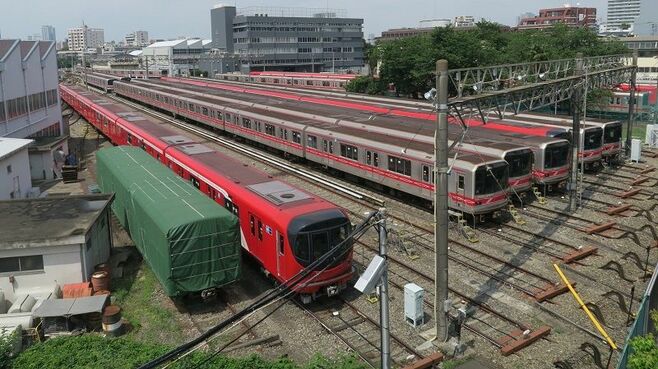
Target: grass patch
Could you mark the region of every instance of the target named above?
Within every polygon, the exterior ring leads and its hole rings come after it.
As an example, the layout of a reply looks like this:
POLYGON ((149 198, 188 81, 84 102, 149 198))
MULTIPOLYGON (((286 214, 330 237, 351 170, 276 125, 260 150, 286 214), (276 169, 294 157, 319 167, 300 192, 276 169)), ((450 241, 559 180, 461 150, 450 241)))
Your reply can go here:
MULTIPOLYGON (((42 343, 36 344, 15 358, 8 368, 15 369, 34 369, 51 368, 84 369, 100 368, 105 369, 133 369, 161 355, 171 349, 168 345, 138 342, 129 337, 113 338, 104 338, 97 334, 86 334, 79 336, 54 338, 42 343)), ((274 360, 266 360, 254 355, 243 358, 234 359, 218 355, 211 358, 209 352, 197 351, 167 367, 171 369, 193 368, 202 369, 343 369, 366 369, 365 365, 359 362, 353 356, 344 356, 335 360, 329 359, 319 356, 304 365, 299 365, 286 358, 281 358, 274 360)))
POLYGON ((127 335, 137 340, 145 342, 157 342, 165 344, 175 345, 185 341, 182 331, 174 312, 163 303, 162 299, 169 299, 163 292, 158 280, 146 263, 131 260, 124 272, 124 277, 112 281, 114 289, 115 304, 122 308, 122 316, 131 323, 132 329, 127 335))

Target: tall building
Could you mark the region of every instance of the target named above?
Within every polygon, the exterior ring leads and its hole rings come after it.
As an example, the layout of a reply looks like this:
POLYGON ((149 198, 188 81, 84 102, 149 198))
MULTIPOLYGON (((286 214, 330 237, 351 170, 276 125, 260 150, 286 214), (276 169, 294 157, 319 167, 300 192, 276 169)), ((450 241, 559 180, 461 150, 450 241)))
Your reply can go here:
POLYGON ((135 31, 125 36, 124 40, 127 46, 138 46, 140 47, 149 45, 149 39, 147 31, 135 31))
POLYGON ((68 30, 68 42, 69 50, 74 51, 82 51, 83 49, 98 48, 104 46, 104 29, 90 28, 85 25, 82 27, 72 28, 68 30))
MULTIPOLYGON (((24 41, 12 39, 0 40, 0 137, 20 139, 30 139, 34 141, 28 149, 29 159, 29 172, 33 181, 53 179, 57 169, 55 163, 59 151, 67 152, 68 125, 63 124, 58 88, 58 76, 55 41, 24 41)), ((13 173, 19 173, 22 169, 12 168, 13 173)), ((25 191, 21 190, 24 196, 25 191)))
MULTIPOLYGON (((632 28, 633 25, 636 19, 640 14, 640 10, 641 0, 608 0, 607 17, 607 29, 617 29, 632 28)), ((655 0, 643 0, 647 2, 655 2, 655 0)))
POLYGON ((256 7, 243 9, 239 12, 232 6, 222 6, 211 9, 211 31, 214 46, 229 53, 232 51, 238 54, 245 70, 272 70, 317 72, 328 71, 359 71, 364 65, 363 19, 345 17, 345 11, 324 9, 280 8, 264 8, 256 7))
POLYGON ((41 40, 46 41, 56 41, 56 36, 55 29, 53 26, 49 25, 43 25, 41 29, 41 40))
POLYGON ((542 29, 549 28, 557 24, 564 24, 570 27, 596 27, 596 8, 564 6, 564 7, 544 9, 540 9, 538 16, 527 18, 523 18, 518 25, 518 29, 542 29))

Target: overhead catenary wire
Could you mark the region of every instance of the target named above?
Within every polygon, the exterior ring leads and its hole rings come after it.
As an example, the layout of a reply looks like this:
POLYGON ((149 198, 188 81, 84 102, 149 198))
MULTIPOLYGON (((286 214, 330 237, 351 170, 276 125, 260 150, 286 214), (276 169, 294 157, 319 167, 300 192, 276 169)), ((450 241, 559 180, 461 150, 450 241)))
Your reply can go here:
MULTIPOLYGON (((284 283, 266 292, 254 302, 244 309, 236 313, 232 316, 212 327, 199 336, 140 366, 139 369, 153 369, 160 365, 170 361, 191 350, 198 345, 240 319, 265 306, 280 297, 288 294, 295 293, 295 288, 306 279, 309 274, 316 272, 315 268, 319 267, 333 257, 335 260, 351 250, 343 247, 346 243, 363 234, 371 225, 371 221, 379 212, 371 212, 363 222, 353 229, 353 231, 341 242, 315 261, 300 271, 284 283), (340 251, 338 255, 335 254, 340 251)), ((315 274, 314 278, 321 274, 331 263, 327 263, 321 271, 315 274)))

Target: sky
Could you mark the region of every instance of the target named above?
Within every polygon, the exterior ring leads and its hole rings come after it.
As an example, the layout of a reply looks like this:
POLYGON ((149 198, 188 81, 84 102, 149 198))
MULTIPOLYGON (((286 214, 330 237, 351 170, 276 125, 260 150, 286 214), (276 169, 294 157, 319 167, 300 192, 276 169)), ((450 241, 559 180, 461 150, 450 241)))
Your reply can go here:
MULTIPOLYGON (((210 38, 210 9, 222 1, 212 0, 20 0, 0 0, 0 35, 4 38, 25 38, 29 35, 41 33, 41 25, 54 25, 59 42, 65 38, 67 29, 81 25, 83 21, 90 27, 104 28, 106 41, 115 40, 120 42, 126 34, 136 30, 147 30, 151 39, 169 39, 181 36, 210 38)), ((422 19, 449 18, 460 15, 469 15, 509 25, 515 25, 518 16, 525 12, 538 12, 539 8, 557 7, 563 5, 566 1, 548 0, 304 0, 227 0, 224 4, 235 5, 239 8, 250 6, 324 8, 346 9, 348 17, 364 18, 364 38, 371 34, 378 35, 389 28, 416 27, 422 19)), ((597 18, 605 18, 607 0, 585 0, 578 3, 582 6, 597 7, 597 18)))

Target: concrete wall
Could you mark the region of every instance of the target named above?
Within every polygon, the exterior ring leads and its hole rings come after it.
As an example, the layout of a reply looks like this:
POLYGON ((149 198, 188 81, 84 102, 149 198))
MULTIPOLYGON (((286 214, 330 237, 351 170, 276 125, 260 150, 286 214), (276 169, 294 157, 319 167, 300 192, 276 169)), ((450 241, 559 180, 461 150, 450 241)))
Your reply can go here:
POLYGON ((0 258, 35 255, 43 255, 44 271, 17 272, 15 273, 0 273, 0 289, 5 293, 5 299, 13 302, 16 294, 24 294, 32 292, 40 292, 53 290, 56 285, 62 286, 69 283, 78 283, 83 281, 80 265, 81 255, 81 245, 75 243, 74 245, 53 247, 54 246, 36 248, 24 249, 0 250, 0 258), (14 277, 14 282, 10 283, 10 275, 14 277))
POLYGON ((222 49, 229 53, 234 52, 233 41, 233 19, 236 15, 236 8, 229 6, 222 7, 211 9, 211 36, 214 48, 222 49))
POLYGON ((98 264, 106 262, 110 256, 111 242, 110 225, 109 206, 104 213, 100 215, 97 222, 91 228, 87 235, 85 246, 83 249, 84 264, 82 269, 86 277, 89 278, 94 271, 94 266, 98 264))
POLYGON ((10 193, 14 192, 14 198, 25 198, 27 195, 31 187, 30 164, 28 156, 28 150, 26 146, 12 155, 0 160, 0 200, 7 200, 12 198, 10 193), (8 172, 8 166, 11 166, 11 173, 8 172))

